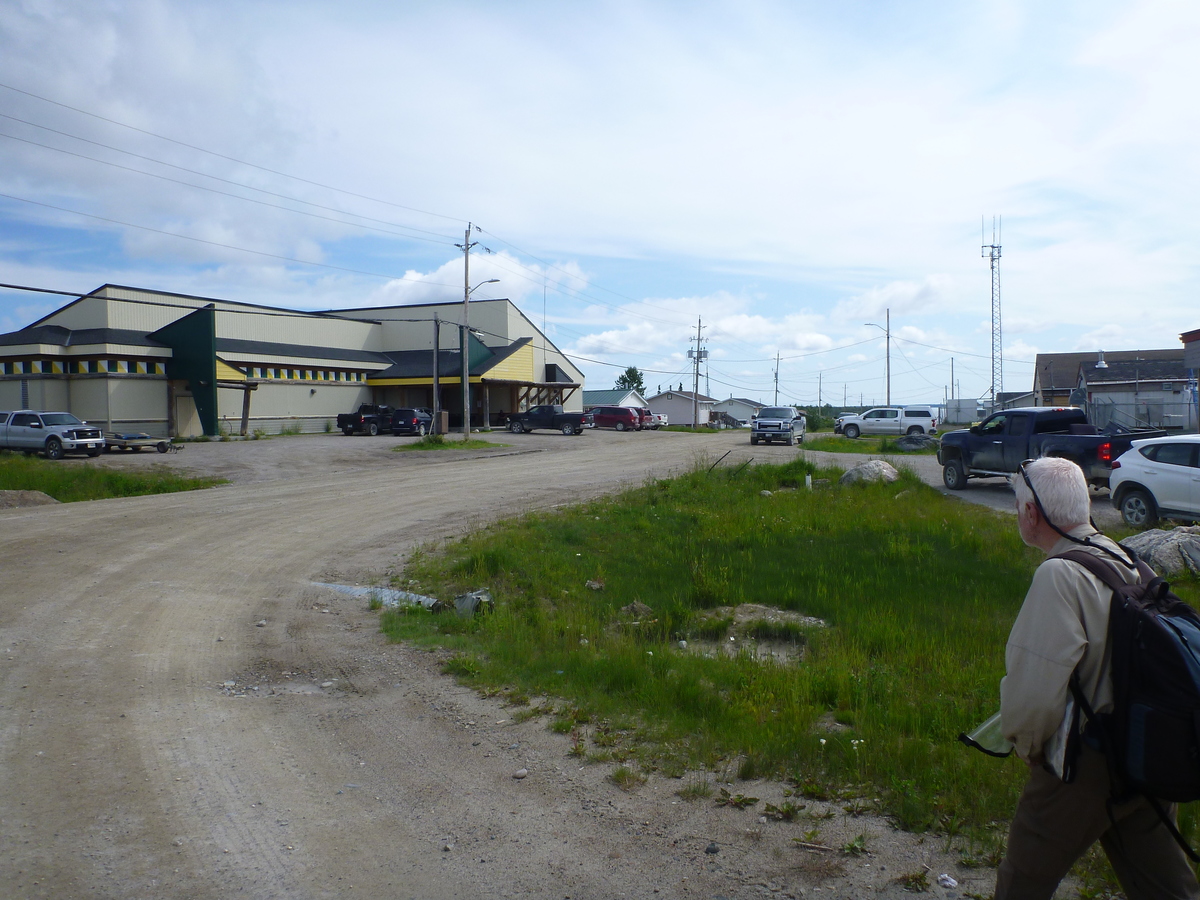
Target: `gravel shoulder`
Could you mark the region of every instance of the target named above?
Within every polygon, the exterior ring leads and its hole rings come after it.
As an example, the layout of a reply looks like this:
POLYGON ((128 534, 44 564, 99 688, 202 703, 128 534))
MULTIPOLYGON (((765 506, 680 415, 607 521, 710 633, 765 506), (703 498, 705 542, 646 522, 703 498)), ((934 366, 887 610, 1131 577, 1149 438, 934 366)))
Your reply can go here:
MULTIPOLYGON (((495 436, 507 449, 412 454, 389 452, 402 438, 293 437, 254 442, 193 444, 176 454, 107 454, 99 464, 123 467, 159 465, 229 478, 232 483, 208 491, 0 510, 0 708, 0 881, 7 897, 454 897, 627 897, 901 896, 896 875, 950 872, 963 885, 932 894, 990 893, 994 873, 960 868, 942 841, 895 832, 883 820, 838 813, 828 821, 759 822, 760 813, 680 800, 683 781, 656 778, 627 794, 607 780, 610 766, 581 764, 568 754, 569 741, 440 675, 438 655, 386 643, 363 603, 314 586, 313 581, 364 583, 398 569, 415 546, 460 534, 499 517, 607 492, 732 452, 722 465, 793 457, 795 448, 750 447, 744 433, 495 436), (792 840, 819 825, 821 843, 836 848, 866 833, 869 856, 799 849, 792 840)), ((733 790, 781 804, 783 785, 740 781, 733 790)))

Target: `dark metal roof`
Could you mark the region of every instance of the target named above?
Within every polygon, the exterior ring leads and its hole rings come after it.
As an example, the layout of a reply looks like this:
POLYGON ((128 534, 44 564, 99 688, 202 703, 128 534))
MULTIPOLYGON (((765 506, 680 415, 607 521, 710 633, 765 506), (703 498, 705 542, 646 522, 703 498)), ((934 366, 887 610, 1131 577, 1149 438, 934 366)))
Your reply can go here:
POLYGON ((48 344, 66 347, 102 344, 120 344, 140 346, 162 346, 150 339, 147 333, 133 330, 106 328, 78 329, 74 330, 55 325, 30 326, 21 330, 0 335, 0 345, 7 346, 36 343, 48 344))
POLYGON ((1182 381, 1187 379, 1187 371, 1184 365, 1183 351, 1171 351, 1176 355, 1169 359, 1112 360, 1106 353, 1107 367, 1097 368, 1095 360, 1081 366, 1082 373, 1088 385, 1093 386, 1106 383, 1133 383, 1141 381, 1182 381))
POLYGON ((226 354, 252 358, 267 356, 283 356, 297 358, 327 359, 354 362, 363 362, 387 365, 392 361, 387 354, 371 351, 279 343, 217 337, 216 342, 217 350, 226 354))
MULTIPOLYGON (((372 379, 405 378, 420 378, 431 377, 433 368, 433 349, 393 351, 386 353, 392 363, 390 367, 372 375, 372 379)), ((470 375, 482 375, 513 354, 521 347, 531 342, 531 338, 523 338, 503 348, 485 347, 493 353, 488 359, 471 365, 470 375)), ((461 351, 457 350, 440 350, 438 357, 439 375, 447 377, 461 376, 461 351)))
MULTIPOLYGON (((1077 383, 1080 364, 1099 362, 1098 351, 1066 353, 1044 353, 1036 355, 1035 364, 1037 381, 1042 391, 1056 390, 1067 391, 1073 389, 1077 383)), ((1182 347, 1176 349, 1160 350, 1104 351, 1104 357, 1111 367, 1112 363, 1138 359, 1146 361, 1153 360, 1176 359, 1182 362, 1183 352, 1182 347)))

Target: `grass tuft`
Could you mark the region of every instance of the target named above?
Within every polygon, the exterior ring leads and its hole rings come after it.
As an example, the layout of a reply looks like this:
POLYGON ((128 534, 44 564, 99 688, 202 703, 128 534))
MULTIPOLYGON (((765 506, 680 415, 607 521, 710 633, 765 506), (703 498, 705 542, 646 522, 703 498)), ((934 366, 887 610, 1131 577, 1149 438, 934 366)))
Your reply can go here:
POLYGON ((70 460, 51 461, 0 450, 0 490, 23 490, 40 491, 61 502, 69 502, 195 490, 228 483, 226 479, 210 477, 189 477, 180 475, 164 467, 155 466, 145 470, 127 471, 70 460))

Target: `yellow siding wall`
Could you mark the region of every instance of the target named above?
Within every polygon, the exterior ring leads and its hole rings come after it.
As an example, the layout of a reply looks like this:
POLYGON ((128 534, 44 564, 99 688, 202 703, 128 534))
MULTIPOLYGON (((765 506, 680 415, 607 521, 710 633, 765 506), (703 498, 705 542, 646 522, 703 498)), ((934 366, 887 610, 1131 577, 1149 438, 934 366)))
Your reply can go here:
POLYGON ((526 381, 543 379, 534 377, 534 350, 532 345, 526 344, 508 358, 492 368, 484 376, 489 379, 519 380, 526 381))

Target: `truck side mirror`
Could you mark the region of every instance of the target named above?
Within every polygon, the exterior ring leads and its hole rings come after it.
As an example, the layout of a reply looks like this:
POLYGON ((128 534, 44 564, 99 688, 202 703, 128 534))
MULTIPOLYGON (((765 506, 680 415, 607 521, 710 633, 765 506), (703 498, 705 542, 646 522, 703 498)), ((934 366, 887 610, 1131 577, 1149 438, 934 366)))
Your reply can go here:
POLYGON ((974 435, 980 435, 980 425, 973 425, 969 427, 969 432, 974 435))

